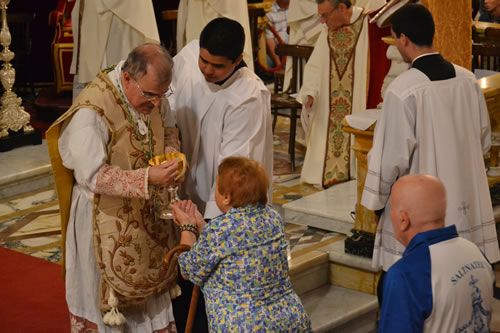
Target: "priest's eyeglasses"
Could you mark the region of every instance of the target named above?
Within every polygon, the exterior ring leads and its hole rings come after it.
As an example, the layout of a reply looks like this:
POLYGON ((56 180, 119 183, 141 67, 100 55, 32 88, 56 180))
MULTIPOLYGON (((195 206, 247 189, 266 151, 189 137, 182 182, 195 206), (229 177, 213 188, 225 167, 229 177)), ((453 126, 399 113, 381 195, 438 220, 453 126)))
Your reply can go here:
POLYGON ((333 12, 339 8, 339 4, 341 3, 337 3, 337 4, 328 14, 326 13, 322 14, 320 17, 325 23, 329 18, 333 12))
POLYGON ((332 9, 328 14, 326 13, 325 13, 321 15, 321 19, 326 22, 331 15, 336 9, 336 8, 332 9))
POLYGON ((149 101, 152 101, 157 99, 160 100, 163 98, 167 98, 171 96, 173 93, 174 92, 170 89, 172 88, 170 86, 167 91, 161 94, 155 94, 147 92, 144 92, 141 88, 138 83, 134 78, 133 80, 142 96, 149 101))

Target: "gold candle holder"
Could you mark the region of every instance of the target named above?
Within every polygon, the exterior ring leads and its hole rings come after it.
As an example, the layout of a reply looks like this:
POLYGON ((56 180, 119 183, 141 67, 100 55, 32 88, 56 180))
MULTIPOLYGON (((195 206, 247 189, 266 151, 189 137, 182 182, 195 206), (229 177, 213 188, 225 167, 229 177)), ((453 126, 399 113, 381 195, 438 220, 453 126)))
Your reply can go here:
POLYGON ((0 0, 0 5, 2 21, 2 27, 0 31, 0 43, 3 47, 0 57, 0 61, 4 62, 0 71, 0 80, 5 91, 0 101, 1 105, 0 118, 0 138, 9 136, 9 130, 16 132, 21 129, 26 133, 35 131, 29 124, 30 120, 30 116, 21 105, 23 100, 15 94, 12 90, 15 80, 15 70, 10 62, 11 62, 15 55, 9 48, 11 41, 11 35, 8 27, 6 10, 10 0, 0 0))

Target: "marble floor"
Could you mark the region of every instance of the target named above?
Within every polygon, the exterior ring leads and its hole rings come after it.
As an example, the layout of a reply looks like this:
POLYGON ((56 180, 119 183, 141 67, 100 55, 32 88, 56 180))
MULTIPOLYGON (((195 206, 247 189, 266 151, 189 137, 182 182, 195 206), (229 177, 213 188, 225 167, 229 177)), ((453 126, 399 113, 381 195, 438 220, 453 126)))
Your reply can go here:
POLYGON ((60 227, 59 208, 54 187, 51 186, 40 190, 14 197, 0 200, 0 246, 8 248, 43 259, 58 263, 61 261, 60 240, 61 242, 60 227))
MULTIPOLYGON (((56 263, 61 263, 61 244, 59 210, 54 188, 51 186, 46 188, 19 196, 0 200, 0 246, 6 247, 30 255, 56 263)), ((337 233, 316 228, 292 224, 286 224, 285 229, 290 248, 289 259, 304 259, 318 250, 320 251, 343 239, 343 235, 337 233)), ((500 300, 495 299, 493 308, 492 325, 492 332, 500 333, 500 300)), ((497 281, 500 281, 500 269, 496 268, 497 281)), ((296 185, 288 187, 292 188, 296 185)))
MULTIPOLYGON (((0 200, 0 245, 7 248, 57 263, 61 262, 61 244, 59 207, 54 188, 52 186, 20 196, 0 200)), ((291 256, 295 257, 331 243, 333 239, 338 240, 337 233, 309 227, 291 224, 286 224, 285 229, 289 244, 291 256)))
MULTIPOLYGON (((53 185, 47 184, 42 188, 25 194, 5 197, 0 200, 0 246, 56 263, 61 263, 61 243, 59 209, 56 193, 53 185)), ((299 177, 304 157, 304 147, 298 144, 296 151, 296 172, 291 173, 287 152, 288 142, 288 119, 280 119, 276 127, 274 138, 274 149, 275 161, 273 183, 273 202, 275 207, 279 209, 284 205, 298 199, 321 191, 310 185, 300 183, 299 177)), ((289 256, 292 271, 294 262, 304 262, 310 257, 317 255, 318 251, 326 251, 342 242, 345 236, 338 233, 317 228, 287 223, 285 229, 289 245, 289 256)), ((500 300, 495 299, 492 323, 492 332, 500 333, 500 300)), ((500 281, 500 266, 496 268, 497 281, 500 281)), ((8 181, 0 176, 0 184, 8 181)), ((33 148, 27 147, 22 149, 29 150, 33 148)))
MULTIPOLYGON (((61 262, 59 207, 54 186, 48 183, 41 189, 20 195, 9 196, 8 193, 17 193, 11 188, 5 192, 4 199, 0 199, 0 246, 5 247, 57 263, 61 262)), ((284 204, 319 191, 312 186, 305 184, 300 184, 299 177, 304 155, 304 148, 298 144, 296 151, 296 171, 291 174, 288 156, 288 137, 289 119, 279 117, 274 134, 274 144, 275 164, 273 182, 273 202, 279 207, 284 204)), ((0 178, 0 185, 14 183, 23 177, 14 171, 19 169, 21 165, 14 165, 16 161, 22 164, 23 157, 27 154, 35 158, 38 164, 49 169, 46 145, 45 141, 41 146, 27 146, 0 155, 1 165, 9 165, 12 175, 5 173, 0 178)), ((301 226, 287 225, 286 231, 290 241, 290 252, 301 251, 308 247, 314 247, 326 240, 335 237, 335 233, 320 230, 301 226)), ((26 176, 31 176, 28 171, 26 176)))

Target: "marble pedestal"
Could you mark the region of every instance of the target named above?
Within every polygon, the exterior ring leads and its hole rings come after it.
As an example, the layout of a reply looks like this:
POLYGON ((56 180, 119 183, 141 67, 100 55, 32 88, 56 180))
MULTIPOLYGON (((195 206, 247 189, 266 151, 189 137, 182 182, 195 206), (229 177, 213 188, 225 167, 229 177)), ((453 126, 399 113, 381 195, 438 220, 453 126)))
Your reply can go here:
MULTIPOLYGON (((335 185, 328 189, 305 197, 283 205, 284 215, 284 220, 289 223, 305 225, 349 235, 354 226, 353 213, 356 209, 357 193, 357 180, 347 182, 335 185)), ((380 273, 371 267, 371 259, 345 253, 345 241, 343 240, 321 248, 318 250, 328 253, 328 279, 330 284, 341 287, 363 292, 369 294, 376 294, 376 288, 380 273)))
POLYGON ((50 164, 46 141, 43 141, 41 145, 23 147, 14 149, 7 152, 0 153, 0 200, 5 198, 14 196, 25 193, 31 192, 54 184, 52 169, 50 164))

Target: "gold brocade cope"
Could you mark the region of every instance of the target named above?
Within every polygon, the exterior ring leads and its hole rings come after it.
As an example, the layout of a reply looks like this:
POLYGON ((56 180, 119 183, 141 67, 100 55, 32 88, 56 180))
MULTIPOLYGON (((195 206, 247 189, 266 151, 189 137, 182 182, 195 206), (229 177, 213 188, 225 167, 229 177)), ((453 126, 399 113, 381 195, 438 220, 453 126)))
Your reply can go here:
POLYGON ((329 31, 328 36, 328 42, 330 50, 330 90, 329 103, 330 109, 328 123, 327 140, 323 170, 322 185, 326 188, 336 183, 349 180, 350 140, 350 135, 344 132, 342 123, 346 115, 351 114, 353 101, 355 50, 363 25, 366 14, 362 14, 354 23, 340 28, 334 31, 329 31))
POLYGON ((52 166, 54 179, 60 211, 61 227, 62 271, 63 279, 65 276, 65 255, 66 233, 70 212, 73 185, 74 183, 74 179, 72 170, 66 169, 63 164, 58 148, 58 141, 60 134, 63 121, 71 115, 66 113, 50 126, 50 127, 46 132, 46 137, 51 165, 52 166))

